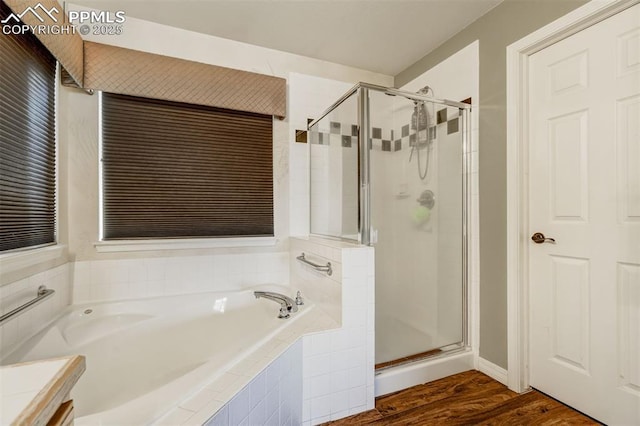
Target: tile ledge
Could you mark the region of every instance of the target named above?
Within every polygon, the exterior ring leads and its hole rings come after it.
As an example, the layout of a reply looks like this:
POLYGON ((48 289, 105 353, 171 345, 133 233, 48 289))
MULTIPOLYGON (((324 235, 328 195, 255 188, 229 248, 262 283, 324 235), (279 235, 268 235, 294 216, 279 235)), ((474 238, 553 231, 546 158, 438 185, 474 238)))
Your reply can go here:
POLYGON ((311 305, 309 310, 295 323, 279 331, 273 338, 266 342, 222 372, 219 377, 208 383, 205 388, 197 392, 166 413, 157 423, 161 425, 163 418, 168 418, 173 412, 185 408, 181 405, 189 400, 198 396, 203 390, 211 392, 210 387, 226 373, 236 375, 239 379, 223 392, 223 395, 218 395, 211 400, 203 410, 196 411, 187 423, 197 418, 205 421, 211 418, 228 403, 232 400, 235 395, 251 382, 254 378, 287 350, 296 342, 305 335, 341 327, 339 323, 332 318, 316 305, 311 305), (256 361, 251 367, 252 371, 258 371, 253 375, 242 375, 231 372, 237 364, 247 359, 256 361), (277 348, 273 348, 267 357, 260 353, 263 348, 277 341, 277 348), (209 404, 214 401, 220 403, 215 410, 211 412, 209 404))
POLYGON ((94 243, 97 252, 122 252, 145 251, 179 250, 186 249, 219 248, 242 247, 254 247, 275 246, 279 240, 275 237, 241 237, 239 238, 219 238, 189 239, 162 239, 140 240, 123 240, 99 241, 94 243))
POLYGON ((12 272, 30 267, 50 261, 62 258, 66 255, 67 246, 62 244, 56 244, 47 246, 8 253, 0 255, 0 269, 5 273, 12 272))

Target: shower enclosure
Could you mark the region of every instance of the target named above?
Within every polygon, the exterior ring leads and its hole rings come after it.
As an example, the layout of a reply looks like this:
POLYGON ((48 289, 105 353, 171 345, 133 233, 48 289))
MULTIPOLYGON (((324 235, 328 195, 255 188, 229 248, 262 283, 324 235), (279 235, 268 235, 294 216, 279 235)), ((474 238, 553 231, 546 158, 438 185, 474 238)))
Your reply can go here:
POLYGON ((310 158, 310 204, 312 234, 352 240, 375 247, 376 312, 375 359, 377 372, 463 350, 467 347, 467 245, 468 167, 467 160, 470 104, 426 97, 427 89, 412 93, 359 82, 320 117, 309 124, 310 158))

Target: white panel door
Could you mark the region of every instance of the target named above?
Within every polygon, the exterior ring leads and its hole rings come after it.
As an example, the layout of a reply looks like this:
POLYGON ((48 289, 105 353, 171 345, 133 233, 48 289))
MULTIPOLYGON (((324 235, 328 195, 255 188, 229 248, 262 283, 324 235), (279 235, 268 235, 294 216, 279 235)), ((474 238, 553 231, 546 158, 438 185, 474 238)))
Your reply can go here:
POLYGON ((539 243, 530 240, 529 276, 530 290, 530 382, 532 386, 609 425, 640 425, 640 5, 636 5, 553 45, 531 56, 529 82, 529 119, 530 153, 529 172, 530 238, 535 232, 556 240, 539 243))

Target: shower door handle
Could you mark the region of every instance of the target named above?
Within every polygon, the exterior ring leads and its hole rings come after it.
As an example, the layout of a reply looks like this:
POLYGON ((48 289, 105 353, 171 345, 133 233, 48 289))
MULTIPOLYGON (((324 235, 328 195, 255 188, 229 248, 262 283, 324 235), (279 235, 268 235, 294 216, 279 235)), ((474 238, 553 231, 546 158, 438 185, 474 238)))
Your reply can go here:
POLYGON ((537 244, 541 244, 545 242, 555 243, 556 242, 554 238, 550 238, 543 236, 545 235, 539 232, 537 232, 532 235, 531 239, 537 244))

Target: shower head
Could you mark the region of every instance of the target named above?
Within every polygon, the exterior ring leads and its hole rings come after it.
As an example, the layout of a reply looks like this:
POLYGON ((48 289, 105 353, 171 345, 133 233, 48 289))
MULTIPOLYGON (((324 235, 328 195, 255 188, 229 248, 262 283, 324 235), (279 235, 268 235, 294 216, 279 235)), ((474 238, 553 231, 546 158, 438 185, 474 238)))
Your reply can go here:
POLYGON ((424 86, 424 87, 418 90, 417 93, 417 94, 424 95, 428 95, 428 94, 430 91, 433 95, 433 90, 428 86, 424 86))

